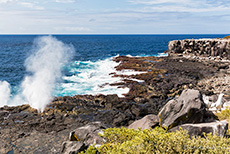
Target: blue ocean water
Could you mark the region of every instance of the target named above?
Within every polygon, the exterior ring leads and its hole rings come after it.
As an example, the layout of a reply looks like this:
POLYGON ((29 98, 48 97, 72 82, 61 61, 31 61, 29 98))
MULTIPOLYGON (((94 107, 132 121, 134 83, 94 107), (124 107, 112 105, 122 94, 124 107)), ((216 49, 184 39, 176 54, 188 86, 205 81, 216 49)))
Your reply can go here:
MULTIPOLYGON (((82 94, 97 94, 101 93, 105 94, 114 93, 119 93, 116 87, 109 87, 107 83, 117 82, 121 79, 114 79, 108 74, 114 71, 114 67, 118 64, 112 61, 112 57, 119 55, 144 56, 150 56, 154 55, 156 56, 168 49, 168 42, 172 40, 184 39, 213 38, 221 38, 227 35, 55 35, 56 38, 66 44, 74 46, 75 54, 66 66, 63 66, 63 77, 56 83, 56 87, 53 93, 54 96, 60 96, 82 94)), ((11 86, 13 96, 18 90, 24 78, 25 74, 27 74, 24 64, 26 59, 34 47, 34 40, 41 36, 35 35, 0 35, 0 81, 7 81, 11 86)), ((128 89, 120 89, 120 93, 125 93, 128 89)))

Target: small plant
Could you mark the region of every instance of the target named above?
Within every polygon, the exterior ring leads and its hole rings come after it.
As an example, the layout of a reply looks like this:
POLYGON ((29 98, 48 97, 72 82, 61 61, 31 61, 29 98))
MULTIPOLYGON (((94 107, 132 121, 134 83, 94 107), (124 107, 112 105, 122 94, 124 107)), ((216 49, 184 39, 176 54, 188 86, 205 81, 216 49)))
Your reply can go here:
POLYGON ((230 153, 230 139, 217 136, 209 134, 206 134, 204 138, 198 137, 190 137, 185 130, 181 130, 176 132, 167 132, 163 129, 158 127, 154 129, 139 130, 135 130, 126 128, 111 128, 104 130, 104 134, 102 136, 107 139, 107 143, 104 144, 98 148, 90 147, 84 152, 87 154, 91 153, 110 154, 118 154, 122 153, 131 154, 150 154, 154 153, 158 154, 175 153, 218 153, 218 154, 225 153, 230 153))
POLYGON ((219 113, 217 113, 218 118, 221 120, 225 120, 228 119, 226 120, 230 119, 230 107, 227 107, 227 108, 219 113))

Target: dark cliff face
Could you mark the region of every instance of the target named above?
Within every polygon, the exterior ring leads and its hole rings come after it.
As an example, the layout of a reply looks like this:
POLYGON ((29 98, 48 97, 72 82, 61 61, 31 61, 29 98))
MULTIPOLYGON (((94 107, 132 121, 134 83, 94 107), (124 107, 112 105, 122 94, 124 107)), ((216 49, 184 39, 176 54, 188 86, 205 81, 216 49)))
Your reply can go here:
POLYGON ((168 45, 168 49, 169 53, 179 53, 187 55, 204 56, 208 57, 209 56, 216 57, 218 56, 222 58, 230 59, 230 40, 224 39, 196 39, 198 40, 191 39, 188 39, 184 40, 178 40, 170 41, 168 45))

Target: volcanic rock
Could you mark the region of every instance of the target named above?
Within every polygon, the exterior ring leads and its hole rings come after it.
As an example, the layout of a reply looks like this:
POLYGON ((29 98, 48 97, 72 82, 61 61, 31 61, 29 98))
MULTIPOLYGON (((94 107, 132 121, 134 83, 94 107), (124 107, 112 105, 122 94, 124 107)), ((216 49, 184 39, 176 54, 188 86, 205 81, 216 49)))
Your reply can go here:
POLYGON ((85 144, 82 142, 75 142, 71 141, 67 141, 63 143, 62 148, 60 152, 62 154, 77 154, 86 149, 87 149, 87 145, 86 147, 85 144))
POLYGON ((139 128, 143 130, 146 129, 153 128, 159 124, 159 117, 156 115, 155 115, 152 114, 148 115, 143 118, 133 122, 132 124, 128 126, 129 129, 133 129, 138 130, 139 128))
POLYGON ((202 99, 201 95, 199 91, 190 89, 185 89, 182 93, 179 98, 174 99, 169 101, 162 109, 158 115, 160 124, 163 127, 169 128, 169 129, 176 126, 187 123, 200 123, 204 121, 205 107, 205 105, 202 99))
POLYGON ((106 126, 101 124, 101 122, 94 122, 92 123, 91 123, 82 127, 80 127, 70 133, 69 141, 67 141, 63 142, 62 146, 61 151, 62 154, 69 154, 76 153, 76 154, 86 149, 91 145, 92 147, 93 145, 97 146, 102 144, 105 143, 105 139, 99 136, 99 133, 103 133, 103 129, 105 129, 108 127, 106 126), (75 139, 74 141, 72 135, 75 135, 75 139))
POLYGON ((173 128, 168 131, 173 132, 174 132, 181 129, 180 128, 184 129, 182 130, 187 130, 189 135, 192 136, 203 136, 205 132, 206 134, 209 133, 210 133, 214 134, 218 136, 224 137, 228 129, 228 123, 225 119, 224 121, 218 121, 210 123, 191 124, 184 124, 173 128))
POLYGON ((104 143, 104 139, 97 134, 102 133, 103 133, 103 129, 106 129, 107 127, 108 126, 103 125, 99 122, 96 122, 89 124, 82 127, 80 127, 73 131, 76 135, 79 140, 80 141, 85 142, 83 143, 87 146, 95 144, 100 144, 104 143))

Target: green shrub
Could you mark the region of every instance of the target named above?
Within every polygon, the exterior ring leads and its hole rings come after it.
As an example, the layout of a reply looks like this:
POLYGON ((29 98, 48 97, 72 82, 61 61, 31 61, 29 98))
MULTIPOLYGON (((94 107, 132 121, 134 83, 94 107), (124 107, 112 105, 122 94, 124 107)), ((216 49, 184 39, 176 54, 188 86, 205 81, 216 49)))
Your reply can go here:
MULTIPOLYGON (((219 120, 227 120, 229 124, 230 122, 230 107, 227 107, 227 108, 219 113, 215 114, 217 115, 219 120)), ((229 135, 230 135, 230 131, 228 127, 228 130, 226 134, 229 135)))
POLYGON ((101 146, 96 149, 90 146, 86 151, 81 153, 92 154, 96 154, 97 152, 101 154, 122 154, 120 153, 129 154, 150 154, 154 153, 161 154, 172 153, 170 154, 179 153, 219 153, 217 154, 226 153, 230 153, 230 139, 226 138, 222 138, 214 135, 208 134, 203 138, 199 137, 192 137, 190 138, 186 131, 182 130, 175 132, 167 132, 161 128, 157 128, 149 130, 148 129, 144 130, 136 130, 125 128, 110 128, 105 130, 102 136, 107 139, 107 143, 101 146))
POLYGON ((227 108, 219 113, 217 113, 218 118, 221 120, 230 119, 230 107, 227 107, 227 108))

